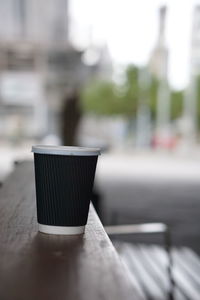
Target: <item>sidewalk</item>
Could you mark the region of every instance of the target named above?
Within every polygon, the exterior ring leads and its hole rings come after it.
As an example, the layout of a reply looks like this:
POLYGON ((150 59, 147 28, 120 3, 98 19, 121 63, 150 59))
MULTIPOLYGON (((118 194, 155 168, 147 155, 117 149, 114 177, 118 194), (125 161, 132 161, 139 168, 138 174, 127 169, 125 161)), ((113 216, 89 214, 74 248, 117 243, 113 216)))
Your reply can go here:
POLYGON ((107 177, 107 180, 110 180, 114 178, 118 178, 123 180, 127 179, 127 180, 135 178, 142 180, 152 180, 153 177, 158 180, 185 181, 199 181, 200 177, 200 157, 191 157, 179 156, 178 154, 156 153, 155 152, 143 153, 131 152, 133 153, 120 153, 115 152, 115 153, 102 154, 99 158, 98 165, 98 172, 99 176, 107 177))

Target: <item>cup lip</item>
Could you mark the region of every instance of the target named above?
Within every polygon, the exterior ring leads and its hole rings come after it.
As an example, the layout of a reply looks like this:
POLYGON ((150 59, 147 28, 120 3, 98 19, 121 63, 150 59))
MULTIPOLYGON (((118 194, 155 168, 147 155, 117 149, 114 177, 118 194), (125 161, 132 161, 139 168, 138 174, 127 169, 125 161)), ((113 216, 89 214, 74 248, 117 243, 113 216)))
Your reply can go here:
POLYGON ((100 148, 91 148, 85 147, 69 146, 65 146, 47 145, 33 145, 32 148, 31 152, 38 154, 60 155, 74 156, 97 156, 101 154, 100 152, 100 148))

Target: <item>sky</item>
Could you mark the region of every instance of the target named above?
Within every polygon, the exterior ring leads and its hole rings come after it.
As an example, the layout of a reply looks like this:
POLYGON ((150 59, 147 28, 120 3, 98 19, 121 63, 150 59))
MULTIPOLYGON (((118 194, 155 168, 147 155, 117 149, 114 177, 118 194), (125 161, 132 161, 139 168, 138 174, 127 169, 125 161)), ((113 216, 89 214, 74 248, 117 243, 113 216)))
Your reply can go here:
POLYGON ((191 33, 193 8, 195 4, 200 4, 200 0, 167 0, 165 1, 159 0, 71 0, 70 5, 71 25, 71 36, 76 46, 82 48, 87 47, 91 42, 98 45, 107 43, 113 61, 117 64, 122 65, 132 63, 139 65, 145 65, 148 61, 156 42, 158 31, 158 10, 161 5, 167 5, 166 34, 166 41, 169 52, 169 71, 168 78, 173 88, 178 89, 184 88, 189 83, 190 65, 190 55, 191 33))

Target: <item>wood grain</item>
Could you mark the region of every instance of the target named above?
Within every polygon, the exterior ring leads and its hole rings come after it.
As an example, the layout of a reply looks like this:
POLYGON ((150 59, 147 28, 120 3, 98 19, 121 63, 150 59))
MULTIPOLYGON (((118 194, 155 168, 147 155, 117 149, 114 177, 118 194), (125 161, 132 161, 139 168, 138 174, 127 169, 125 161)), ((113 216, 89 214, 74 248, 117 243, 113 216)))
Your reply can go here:
POLYGON ((40 233, 38 233, 37 228, 33 166, 33 162, 24 162, 19 164, 0 190, 0 299, 3 300, 118 300, 137 300, 141 299, 126 272, 112 244, 106 234, 92 206, 91 208, 85 234, 80 236, 51 236, 40 233))

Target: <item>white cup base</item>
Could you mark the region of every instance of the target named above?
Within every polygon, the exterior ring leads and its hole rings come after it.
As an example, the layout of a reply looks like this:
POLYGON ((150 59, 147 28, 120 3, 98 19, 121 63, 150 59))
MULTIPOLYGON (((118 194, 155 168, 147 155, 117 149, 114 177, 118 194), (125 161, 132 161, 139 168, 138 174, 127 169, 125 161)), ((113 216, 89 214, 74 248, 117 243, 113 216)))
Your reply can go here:
POLYGON ((78 226, 74 227, 68 226, 54 226, 41 224, 37 224, 39 225, 39 231, 43 233, 49 234, 62 235, 70 235, 83 234, 85 229, 85 226, 78 226))

